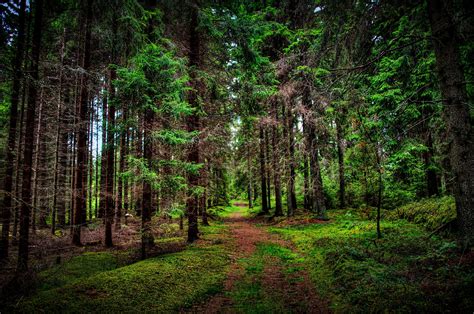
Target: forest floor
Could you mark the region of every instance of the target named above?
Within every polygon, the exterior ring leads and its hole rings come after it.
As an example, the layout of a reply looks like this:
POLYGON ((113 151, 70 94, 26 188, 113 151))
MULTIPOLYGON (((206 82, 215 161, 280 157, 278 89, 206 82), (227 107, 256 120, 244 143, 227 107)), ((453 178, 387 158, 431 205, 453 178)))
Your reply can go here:
MULTIPOLYGON (((86 247, 74 256, 63 257, 59 263, 38 271, 30 278, 33 283, 30 290, 0 304, 0 312, 26 312, 71 313, 96 312, 267 313, 386 312, 434 312, 447 311, 472 313, 474 284, 474 251, 459 248, 453 238, 435 235, 419 226, 404 220, 387 218, 382 221, 383 239, 376 239, 375 222, 364 211, 351 209, 328 211, 330 221, 318 221, 310 212, 298 211, 294 217, 255 216, 259 208, 249 209, 244 202, 234 202, 232 206, 211 208, 211 226, 200 226, 200 240, 192 244, 185 244, 185 235, 176 222, 156 220, 155 248, 147 260, 137 261, 138 238, 109 250, 101 246, 86 247)), ((136 226, 131 222, 122 232, 132 232, 136 226)))
POLYGON ((289 312, 298 313, 329 313, 327 303, 321 301, 306 271, 301 262, 301 258, 289 241, 285 241, 280 237, 256 226, 256 221, 247 217, 247 204, 234 202, 234 206, 241 207, 241 209, 231 213, 225 220, 229 228, 229 232, 234 241, 231 251, 232 264, 224 285, 223 291, 201 304, 196 305, 185 311, 197 313, 250 313, 254 312, 261 313, 285 313, 289 312))

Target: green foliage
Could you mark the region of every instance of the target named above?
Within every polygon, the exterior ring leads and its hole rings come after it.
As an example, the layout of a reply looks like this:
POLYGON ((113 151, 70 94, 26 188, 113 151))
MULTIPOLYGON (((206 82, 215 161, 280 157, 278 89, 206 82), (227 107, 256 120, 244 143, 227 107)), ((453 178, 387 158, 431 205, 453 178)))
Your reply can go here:
POLYGON ((186 84, 189 80, 186 74, 184 64, 184 60, 177 58, 173 50, 163 45, 170 44, 165 41, 160 45, 154 44, 148 44, 134 57, 130 61, 130 66, 126 68, 118 68, 117 73, 118 78, 114 83, 118 89, 120 98, 130 102, 139 110, 151 109, 151 110, 177 118, 181 116, 190 114, 192 111, 190 107, 184 100, 184 93, 187 89, 186 84))
POLYGON ((451 195, 439 198, 429 198, 407 204, 388 212, 390 213, 386 216, 391 219, 405 219, 415 223, 421 225, 429 230, 434 230, 446 223, 453 221, 456 217, 456 208, 454 199, 451 195))

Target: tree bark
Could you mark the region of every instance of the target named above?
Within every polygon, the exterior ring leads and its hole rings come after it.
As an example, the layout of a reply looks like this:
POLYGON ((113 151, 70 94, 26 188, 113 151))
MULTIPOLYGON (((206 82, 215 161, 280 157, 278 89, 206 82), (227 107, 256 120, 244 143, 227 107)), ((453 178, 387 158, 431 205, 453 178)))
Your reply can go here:
POLYGON ((345 179, 344 156, 344 146, 343 141, 344 133, 342 123, 340 119, 336 118, 336 133, 337 149, 339 177, 339 208, 345 208, 346 204, 345 199, 345 179))
POLYGON ((107 114, 108 106, 107 95, 103 94, 102 97, 102 136, 101 159, 100 185, 100 197, 98 213, 98 217, 101 218, 105 217, 104 212, 106 207, 107 193, 107 185, 106 181, 107 175, 107 114))
MULTIPOLYGON (((115 208, 114 189, 114 180, 115 158, 115 152, 114 148, 115 144, 114 139, 115 117, 115 105, 109 102, 108 111, 107 136, 107 143, 106 148, 107 160, 106 183, 106 192, 105 215, 105 238, 104 243, 106 247, 110 247, 113 245, 112 240, 112 222, 115 208)), ((113 100, 115 96, 115 90, 112 85, 112 83, 116 78, 115 70, 111 70, 108 85, 108 92, 109 100, 113 100)))
MULTIPOLYGON (((31 180, 33 156, 33 145, 26 144, 24 148, 24 157, 22 181, 22 202, 20 210, 20 232, 17 271, 22 272, 28 269, 29 241, 30 217, 31 195, 32 197, 31 184, 31 180)), ((31 66, 30 68, 31 74, 31 80, 29 85, 28 103, 26 113, 26 125, 31 127, 34 123, 37 97, 37 88, 39 77, 38 72, 41 47, 43 12, 43 0, 37 0, 35 4, 34 33, 32 41, 31 66)), ((25 135, 25 143, 33 143, 34 137, 34 128, 26 128, 25 135)))
POLYGON ((287 131, 288 137, 288 144, 289 172, 288 191, 287 195, 288 199, 288 211, 287 216, 293 216, 295 211, 297 207, 295 187, 296 176, 295 165, 295 160, 294 137, 294 119, 293 112, 290 106, 287 113, 288 133, 287 131))
MULTIPOLYGON (((191 20, 189 26, 189 65, 191 69, 191 82, 193 89, 189 94, 189 103, 191 107, 197 109, 198 105, 198 97, 199 85, 196 71, 200 64, 200 35, 198 29, 198 4, 194 2, 191 6, 191 20)), ((199 174, 195 173, 188 173, 188 187, 189 191, 186 203, 186 207, 188 219, 188 228, 187 241, 191 243, 198 239, 198 232, 199 234, 197 217, 198 203, 198 196, 196 196, 193 190, 197 188, 199 184, 199 174)), ((195 137, 191 143, 188 151, 187 162, 194 164, 198 164, 200 160, 199 151, 199 137, 195 137)), ((198 115, 194 112, 188 116, 187 123, 187 130, 190 132, 200 131, 200 120, 198 115)))
POLYGON ((313 210, 316 211, 318 218, 322 219, 326 219, 326 209, 324 196, 323 191, 321 175, 319 161, 319 150, 317 144, 318 139, 316 133, 315 126, 311 125, 309 134, 310 152, 310 163, 312 179, 313 194, 312 196, 313 206, 313 210))
POLYGON ((469 108, 464 75, 461 63, 459 49, 459 40, 455 23, 450 15, 453 5, 452 0, 428 0, 428 9, 433 37, 433 41, 440 84, 441 93, 445 107, 445 117, 447 124, 450 143, 450 159, 455 178, 455 185, 454 194, 456 202, 457 217, 459 226, 464 239, 468 242, 473 240, 474 236, 474 137, 469 108))
POLYGON ((24 55, 25 27, 25 20, 26 0, 21 0, 20 4, 17 43, 13 68, 13 82, 11 99, 10 114, 9 129, 5 163, 6 165, 4 181, 4 193, 2 213, 2 233, 0 243, 0 261, 8 257, 9 247, 9 236, 12 205, 13 179, 13 174, 15 163, 15 142, 17 130, 18 111, 18 107, 20 95, 21 82, 23 75, 22 67, 23 63, 24 55))
POLYGON ((271 162, 270 159, 270 146, 269 139, 268 130, 265 130, 265 145, 266 149, 265 162, 266 173, 267 185, 267 200, 268 210, 270 210, 272 206, 271 203, 271 179, 269 163, 271 162))
POLYGON ((282 207, 280 178, 279 157, 277 146, 278 134, 278 105, 277 100, 274 100, 274 108, 275 120, 274 125, 272 129, 272 137, 273 159, 273 171, 274 171, 273 175, 275 194, 275 210, 274 215, 275 217, 283 215, 282 207))
POLYGON ((262 214, 268 214, 269 211, 267 201, 267 181, 266 172, 265 149, 265 143, 263 126, 259 126, 259 146, 260 150, 259 152, 260 166, 261 188, 262 214))
MULTIPOLYGON (((74 203, 72 227, 72 243, 75 245, 81 245, 81 228, 84 222, 82 221, 85 208, 86 188, 84 185, 84 175, 86 175, 86 161, 88 148, 87 143, 88 97, 88 74, 84 73, 81 78, 81 83, 80 102, 78 116, 79 127, 77 137, 77 158, 75 171, 74 198, 74 203)), ((83 63, 83 68, 85 72, 89 71, 90 63, 90 54, 92 7, 92 0, 87 0, 86 11, 85 28, 86 30, 84 42, 83 63)))
MULTIPOLYGON (((122 110, 122 128, 120 142, 120 150, 119 171, 121 175, 125 170, 125 160, 127 152, 126 142, 127 132, 126 128, 127 118, 127 109, 124 103, 122 110)), ((115 218, 115 225, 116 229, 120 229, 121 225, 122 207, 124 207, 127 191, 125 180, 123 177, 118 180, 118 185, 117 204, 118 202, 117 210, 115 218)))
POLYGON ((56 131, 55 150, 54 173, 54 188, 52 208, 51 227, 51 232, 54 236, 56 229, 56 221, 57 207, 59 180, 59 174, 60 168, 59 164, 61 137, 61 131, 63 126, 61 122, 62 118, 62 104, 63 72, 64 58, 65 36, 65 29, 63 29, 63 34, 61 39, 60 58, 59 83, 57 106, 57 117, 56 115, 57 123, 56 131))
POLYGON ((434 153, 433 143, 432 136, 430 131, 428 131, 426 142, 426 151, 423 152, 423 160, 425 165, 426 181, 426 186, 427 196, 434 196, 439 194, 438 183, 438 176, 433 166, 433 162, 432 157, 434 153))
POLYGON ((249 208, 253 208, 253 194, 252 175, 251 164, 250 147, 248 147, 247 157, 248 179, 248 204, 249 208))

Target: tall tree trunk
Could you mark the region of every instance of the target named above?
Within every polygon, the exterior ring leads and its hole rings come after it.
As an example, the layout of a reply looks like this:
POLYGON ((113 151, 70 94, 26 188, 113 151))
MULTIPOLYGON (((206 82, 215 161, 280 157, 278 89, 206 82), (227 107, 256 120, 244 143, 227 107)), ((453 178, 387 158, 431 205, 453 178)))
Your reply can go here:
POLYGON ((293 112, 290 106, 287 113, 288 133, 287 131, 288 137, 289 172, 288 191, 288 211, 287 216, 293 216, 297 206, 295 187, 296 175, 295 166, 295 162, 294 131, 294 119, 293 112))
MULTIPOLYGON (((122 152, 124 160, 124 167, 122 171, 123 172, 125 172, 128 168, 127 162, 126 159, 129 153, 130 132, 128 126, 126 126, 125 137, 125 144, 124 148, 122 152)), ((124 182, 123 184, 124 188, 124 209, 125 213, 123 214, 127 214, 129 210, 130 199, 129 198, 130 193, 129 188, 130 185, 127 178, 123 178, 124 182)))
POLYGON ((94 127, 94 116, 93 101, 90 102, 89 125, 89 145, 88 164, 88 168, 89 172, 88 177, 88 200, 87 204, 88 210, 88 222, 92 221, 93 211, 92 212, 93 196, 93 177, 94 171, 93 173, 94 168, 93 157, 93 149, 94 127))
MULTIPOLYGON (((32 194, 31 187, 31 180, 33 156, 33 145, 25 145, 24 150, 24 157, 22 181, 22 202, 20 210, 20 229, 19 246, 17 270, 21 272, 27 270, 28 266, 29 244, 30 213, 31 199, 32 194)), ((43 10, 43 0, 37 0, 35 3, 35 10, 34 33, 32 41, 31 66, 31 80, 29 85, 28 103, 26 113, 26 125, 31 126, 34 124, 37 98, 37 86, 39 79, 38 71, 39 65, 39 60, 41 48, 43 10)), ((34 128, 27 128, 25 131, 25 143, 32 143, 34 139, 34 128)))
POLYGON ((253 181, 252 174, 251 165, 250 148, 248 148, 247 158, 248 176, 248 204, 249 208, 253 208, 253 204, 252 189, 253 191, 252 182, 253 181))
POLYGON ((66 199, 67 191, 66 187, 67 183, 68 159, 68 144, 69 134, 65 131, 61 136, 61 141, 60 148, 61 152, 60 159, 60 169, 58 173, 58 190, 57 213, 57 218, 58 226, 65 227, 66 223, 66 199))
POLYGON ((38 121, 37 126, 35 133, 36 134, 34 159, 33 184, 32 220, 32 224, 31 228, 34 233, 36 230, 36 216, 38 204, 38 178, 43 171, 40 167, 40 158, 43 151, 41 146, 42 142, 40 140, 40 135, 42 132, 42 124, 43 120, 42 116, 43 110, 43 88, 41 88, 39 103, 38 121))
MULTIPOLYGON (((146 258, 146 248, 152 246, 154 243, 154 239, 151 230, 152 197, 151 182, 144 181, 143 185, 141 219, 142 217, 142 259, 146 258)), ((153 150, 152 143, 151 134, 153 123, 154 117, 153 119, 154 113, 150 108, 145 111, 144 118, 145 125, 144 128, 144 147, 143 154, 146 161, 148 170, 151 171, 152 167, 153 150)))
MULTIPOLYGON (((193 89, 189 94, 189 103, 193 109, 199 107, 198 100, 199 85, 196 71, 200 64, 200 35, 198 29, 198 4, 193 2, 191 9, 191 20, 189 26, 189 65, 191 69, 191 82, 193 89)), ((188 229, 187 242, 193 242, 198 239, 198 222, 197 218, 198 202, 198 198, 192 191, 199 185, 199 174, 193 173, 188 173, 188 185, 189 191, 186 203, 186 207, 188 219, 188 229)), ((187 158, 188 163, 198 164, 200 160, 199 155, 199 142, 198 138, 195 138, 190 145, 187 158)), ((189 132, 200 131, 200 120, 198 115, 194 112, 187 118, 187 128, 189 132)))
MULTIPOLYGON (((63 227, 66 225, 66 207, 67 203, 66 199, 67 193, 68 174, 69 138, 70 119, 67 117, 63 117, 63 125, 67 127, 61 132, 60 147, 59 163, 60 169, 58 172, 58 194, 59 192, 57 203, 57 216, 58 226, 63 227)), ((70 90, 66 88, 64 95, 64 104, 70 105, 70 90)), ((68 112, 66 105, 64 108, 64 113, 67 114, 68 112)))
POLYGON ((97 104, 96 111, 96 117, 97 121, 96 128, 96 146, 95 167, 95 198, 94 214, 95 218, 98 218, 98 214, 99 200, 100 196, 99 195, 99 126, 100 122, 99 115, 99 108, 97 104))
POLYGON ((267 197, 267 184, 266 169, 265 152, 265 148, 264 133, 263 126, 259 126, 259 146, 260 150, 259 152, 260 166, 261 188, 262 211, 262 214, 268 214, 269 210, 268 208, 267 197))
POLYGON ((434 196, 439 194, 438 183, 438 176, 435 169, 434 169, 432 157, 434 153, 434 151, 431 131, 427 131, 426 146, 426 151, 423 152, 423 160, 425 165, 426 181, 426 186, 427 196, 434 196))
MULTIPOLYGON (((208 194, 210 182, 209 177, 209 166, 207 166, 203 171, 203 181, 204 191, 203 195, 201 199, 201 210, 202 224, 205 226, 209 226, 208 218, 207 216, 208 198, 208 194)), ((205 164, 209 165, 209 161, 207 159, 205 164)))
POLYGON ((20 95, 21 82, 23 74, 22 70, 24 55, 25 27, 25 20, 26 0, 21 0, 20 5, 19 12, 17 44, 13 68, 13 82, 11 100, 10 113, 9 130, 7 146, 6 159, 5 161, 6 165, 4 181, 4 193, 2 213, 2 233, 0 243, 0 261, 8 257, 9 247, 9 236, 12 205, 13 179, 13 174, 15 163, 15 143, 17 128, 18 107, 20 95))
POLYGON ((380 226, 381 216, 381 212, 382 196, 383 190, 382 169, 382 164, 381 151, 380 153, 381 148, 380 148, 378 143, 376 143, 376 148, 375 146, 376 152, 377 171, 378 175, 378 188, 377 209, 377 215, 376 219, 377 237, 379 240, 382 236, 380 226))
POLYGON ((336 119, 336 133, 337 149, 339 177, 339 207, 344 209, 346 205, 345 202, 345 180, 344 157, 344 148, 343 139, 344 135, 343 127, 341 123, 340 119, 336 119))
POLYGON ((83 68, 86 73, 82 74, 81 83, 80 103, 78 115, 79 119, 79 125, 77 137, 77 157, 75 175, 75 192, 74 190, 75 196, 73 213, 72 242, 75 245, 81 245, 81 228, 84 221, 82 221, 85 208, 86 187, 84 185, 84 176, 86 175, 85 166, 88 148, 87 143, 88 95, 88 72, 90 65, 91 33, 92 7, 92 0, 87 0, 86 9, 84 50, 83 53, 83 68))
MULTIPOLYGON (((125 170, 125 160, 127 152, 126 143, 127 131, 126 127, 127 119, 127 109, 125 103, 122 108, 122 128, 120 142, 120 150, 119 171, 121 175, 125 170)), ((121 225, 122 209, 126 197, 127 191, 125 181, 123 177, 118 180, 118 187, 117 204, 118 202, 117 210, 115 218, 115 225, 116 229, 120 229, 121 225)))
POLYGON ((270 210, 272 206, 271 203, 271 180, 270 169, 269 165, 271 161, 270 158, 270 152, 269 131, 265 129, 265 145, 266 149, 265 164, 266 171, 267 185, 267 202, 268 210, 270 210))
MULTIPOLYGON (((303 160, 304 186, 304 208, 308 210, 313 210, 312 205, 313 201, 312 194, 312 189, 310 180, 311 174, 311 153, 312 149, 311 136, 311 125, 312 121, 308 121, 307 117, 303 116, 303 135, 304 139, 305 149, 303 156, 303 160)), ((303 90, 303 104, 308 112, 312 112, 310 111, 311 105, 310 93, 308 89, 303 90)))
POLYGON ((454 194, 456 202, 457 217, 459 226, 462 234, 467 241, 472 241, 474 237, 474 136, 470 118, 470 114, 464 76, 459 53, 459 39, 453 18, 450 14, 453 10, 453 0, 428 0, 428 6, 429 16, 432 30, 434 47, 442 97, 445 107, 445 116, 447 123, 450 140, 450 157, 455 179, 455 187, 454 194))
POLYGON ((107 184, 106 185, 107 169, 107 114, 108 106, 107 95, 104 93, 102 96, 102 137, 101 158, 101 162, 100 185, 100 199, 98 213, 98 217, 101 218, 105 217, 104 213, 106 206, 107 184))
MULTIPOLYGON (((107 146, 106 144, 107 160, 106 185, 105 229, 105 238, 104 243, 106 247, 110 247, 113 245, 112 240, 112 224, 115 206, 114 191, 114 180, 115 158, 115 152, 114 148, 115 144, 114 139, 115 117, 115 106, 109 101, 108 112, 107 135, 107 146)), ((113 86, 113 82, 116 78, 116 72, 112 69, 110 73, 108 88, 108 92, 109 100, 113 100, 115 96, 115 90, 113 86)))
POLYGON ((274 125, 272 128, 272 138, 273 160, 273 174, 275 194, 275 209, 274 216, 282 216, 283 214, 282 208, 281 191, 280 171, 278 145, 277 146, 278 136, 278 127, 277 125, 279 120, 278 115, 278 100, 274 100, 274 108, 275 120, 274 125))
POLYGON ((57 206, 59 178, 59 173, 60 169, 59 162, 60 149, 61 139, 61 131, 63 126, 61 122, 62 118, 62 102, 63 74, 64 58, 65 36, 65 29, 63 29, 63 34, 61 39, 60 58, 59 83, 57 105, 57 117, 56 115, 57 123, 56 131, 55 150, 54 173, 53 183, 54 187, 52 208, 51 227, 51 232, 54 236, 56 229, 56 220, 57 206))
POLYGON ((319 161, 319 150, 317 145, 317 141, 318 141, 315 129, 315 126, 311 125, 309 134, 310 152, 310 162, 312 181, 313 192, 312 194, 313 208, 316 212, 319 219, 326 219, 326 212, 325 201, 323 191, 321 175, 319 161))
MULTIPOLYGON (((22 101, 21 106, 20 115, 19 138, 17 147, 17 151, 15 177, 15 196, 16 200, 21 199, 21 176, 20 165, 22 164, 22 160, 24 143, 24 116, 26 99, 27 87, 26 79, 24 77, 23 82, 22 101)), ((17 244, 18 228, 19 212, 20 204, 17 200, 13 206, 14 212, 14 221, 12 233, 12 242, 17 244)))

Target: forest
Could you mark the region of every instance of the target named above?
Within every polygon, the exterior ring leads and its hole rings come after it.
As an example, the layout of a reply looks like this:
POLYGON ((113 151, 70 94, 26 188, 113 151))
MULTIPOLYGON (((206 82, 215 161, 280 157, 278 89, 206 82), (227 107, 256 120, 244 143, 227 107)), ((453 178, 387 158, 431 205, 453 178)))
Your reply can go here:
POLYGON ((201 313, 474 313, 474 1, 464 0, 2 0, 0 6, 0 313, 97 313, 102 312, 201 313))

